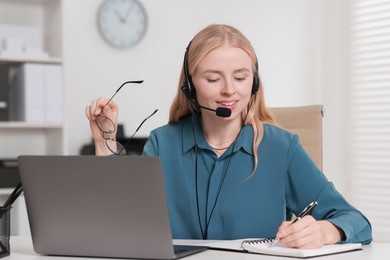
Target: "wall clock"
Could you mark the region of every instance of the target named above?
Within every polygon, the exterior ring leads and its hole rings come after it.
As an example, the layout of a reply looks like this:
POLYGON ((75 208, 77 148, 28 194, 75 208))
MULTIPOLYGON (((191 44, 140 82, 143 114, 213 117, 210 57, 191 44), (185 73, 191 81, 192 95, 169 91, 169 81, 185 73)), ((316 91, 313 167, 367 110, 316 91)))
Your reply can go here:
POLYGON ((147 27, 147 15, 145 9, 139 1, 135 0, 105 0, 101 5, 98 11, 98 17, 97 22, 100 33, 104 40, 112 46, 121 49, 128 48, 135 45, 137 43, 144 37, 147 27))

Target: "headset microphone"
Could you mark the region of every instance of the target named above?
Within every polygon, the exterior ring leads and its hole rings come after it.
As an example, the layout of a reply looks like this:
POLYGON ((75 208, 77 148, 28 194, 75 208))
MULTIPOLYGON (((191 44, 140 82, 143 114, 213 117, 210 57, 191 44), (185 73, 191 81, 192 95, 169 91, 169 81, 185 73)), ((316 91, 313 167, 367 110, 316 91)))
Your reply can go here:
POLYGON ((230 117, 232 111, 230 109, 222 107, 218 107, 216 110, 209 108, 199 105, 198 106, 198 107, 212 111, 216 112, 216 115, 220 117, 230 117))
POLYGON ((224 107, 218 107, 217 109, 213 109, 197 104, 192 100, 189 101, 194 105, 194 106, 211 111, 213 111, 215 112, 217 116, 222 117, 230 117, 232 110, 224 107))

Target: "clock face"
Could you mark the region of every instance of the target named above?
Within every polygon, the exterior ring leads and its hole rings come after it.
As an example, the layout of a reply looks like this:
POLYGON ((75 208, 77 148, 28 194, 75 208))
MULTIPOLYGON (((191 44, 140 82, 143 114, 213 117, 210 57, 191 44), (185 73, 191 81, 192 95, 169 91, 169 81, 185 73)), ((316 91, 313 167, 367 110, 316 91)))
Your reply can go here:
POLYGON ((132 46, 139 42, 143 37, 147 28, 147 18, 146 13, 142 5, 136 0, 105 0, 101 6, 98 13, 98 28, 103 38, 111 45, 117 48, 127 48, 132 46))

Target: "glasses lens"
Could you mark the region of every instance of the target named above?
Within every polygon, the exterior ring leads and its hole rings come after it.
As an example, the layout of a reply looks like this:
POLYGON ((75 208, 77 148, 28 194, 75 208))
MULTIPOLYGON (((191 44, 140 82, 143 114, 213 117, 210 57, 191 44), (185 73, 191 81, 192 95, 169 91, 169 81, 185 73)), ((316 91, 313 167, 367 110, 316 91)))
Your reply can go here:
POLYGON ((106 139, 105 141, 108 148, 113 154, 120 155, 125 155, 126 153, 126 151, 124 147, 118 142, 110 139, 106 139))
POLYGON ((98 125, 99 129, 105 133, 107 133, 109 134, 114 132, 115 130, 115 125, 113 121, 109 118, 103 115, 98 115, 96 119, 97 127, 98 125))

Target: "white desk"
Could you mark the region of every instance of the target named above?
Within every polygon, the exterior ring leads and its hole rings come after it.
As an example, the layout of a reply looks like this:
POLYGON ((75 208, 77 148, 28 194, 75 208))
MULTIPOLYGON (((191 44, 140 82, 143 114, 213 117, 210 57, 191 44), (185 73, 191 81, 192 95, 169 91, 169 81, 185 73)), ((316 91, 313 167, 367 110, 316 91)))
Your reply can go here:
MULTIPOLYGON (((11 255, 3 259, 6 260, 85 260, 89 258, 67 257, 43 256, 35 254, 33 250, 31 238, 27 236, 25 237, 11 237, 10 243, 11 245, 11 255)), ((390 243, 374 243, 367 246, 362 246, 364 250, 340 254, 320 257, 317 259, 326 260, 375 260, 388 259, 390 252, 390 243)), ((190 260, 209 260, 211 259, 216 260, 220 259, 227 260, 258 260, 267 259, 278 260, 295 259, 293 258, 271 256, 266 256, 262 255, 214 250, 208 250, 203 252, 183 258, 190 260)), ((187 240, 174 240, 175 244, 180 244, 207 245, 207 241, 187 240)), ((102 259, 101 257, 96 259, 102 259)))

